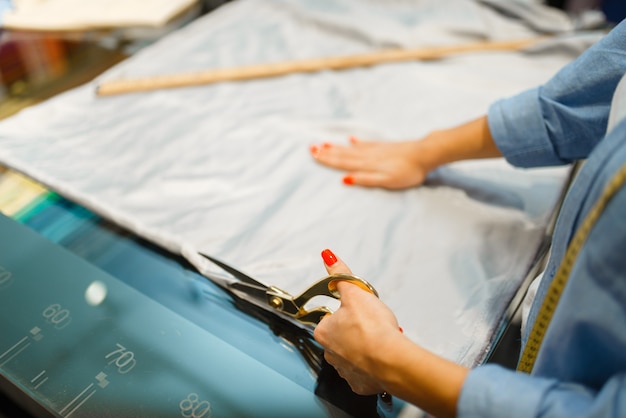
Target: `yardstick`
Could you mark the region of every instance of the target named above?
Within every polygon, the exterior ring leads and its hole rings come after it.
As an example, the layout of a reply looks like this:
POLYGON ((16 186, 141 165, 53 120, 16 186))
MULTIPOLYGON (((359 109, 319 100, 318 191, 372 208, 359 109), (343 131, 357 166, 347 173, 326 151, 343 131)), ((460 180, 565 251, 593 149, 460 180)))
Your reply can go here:
POLYGON ((414 49, 390 49, 355 55, 288 61, 248 66, 157 76, 135 79, 126 79, 106 81, 101 83, 97 88, 96 93, 101 96, 121 94, 134 92, 199 85, 230 81, 238 81, 281 76, 296 73, 308 73, 326 70, 342 70, 351 68, 372 66, 385 63, 415 60, 430 60, 439 59, 449 55, 474 52, 495 51, 517 51, 532 45, 547 38, 542 36, 522 40, 477 42, 459 45, 434 47, 414 49))
POLYGON ((532 371, 539 350, 560 298, 569 278, 572 269, 579 253, 595 223, 611 199, 626 182, 626 163, 614 175, 605 187, 601 196, 592 208, 575 234, 570 244, 555 276, 547 292, 531 330, 520 360, 516 370, 528 373, 532 371))

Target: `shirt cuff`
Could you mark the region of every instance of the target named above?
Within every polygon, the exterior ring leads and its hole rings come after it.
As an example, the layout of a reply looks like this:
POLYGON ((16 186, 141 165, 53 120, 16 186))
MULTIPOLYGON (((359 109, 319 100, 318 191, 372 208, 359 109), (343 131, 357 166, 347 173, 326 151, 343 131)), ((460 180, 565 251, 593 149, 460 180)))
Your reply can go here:
POLYGON ((535 416, 544 393, 551 385, 550 381, 534 378, 527 374, 506 369, 494 364, 488 364, 476 368, 470 371, 463 386, 457 407, 457 418, 485 418, 494 417, 525 418, 535 416))
POLYGON ((540 99, 540 87, 526 91, 511 98, 499 100, 491 105, 488 112, 488 121, 491 134, 498 148, 510 164, 521 167, 532 167, 556 165, 561 165, 567 163, 558 157, 548 134, 541 108, 540 99))

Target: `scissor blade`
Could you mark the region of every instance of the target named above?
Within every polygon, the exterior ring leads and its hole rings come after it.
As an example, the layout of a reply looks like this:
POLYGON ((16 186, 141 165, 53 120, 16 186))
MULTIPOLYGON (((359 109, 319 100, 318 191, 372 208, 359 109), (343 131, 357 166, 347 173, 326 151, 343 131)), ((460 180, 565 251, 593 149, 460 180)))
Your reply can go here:
POLYGON ((232 275, 236 278, 255 287, 267 289, 269 287, 242 272, 223 262, 211 256, 201 253, 199 254, 204 257, 224 270, 232 275))
POLYGON ((258 286, 243 282, 232 282, 228 284, 228 288, 231 292, 236 293, 238 297, 247 298, 252 298, 259 302, 263 305, 267 305, 267 293, 266 295, 267 288, 263 286, 258 286))

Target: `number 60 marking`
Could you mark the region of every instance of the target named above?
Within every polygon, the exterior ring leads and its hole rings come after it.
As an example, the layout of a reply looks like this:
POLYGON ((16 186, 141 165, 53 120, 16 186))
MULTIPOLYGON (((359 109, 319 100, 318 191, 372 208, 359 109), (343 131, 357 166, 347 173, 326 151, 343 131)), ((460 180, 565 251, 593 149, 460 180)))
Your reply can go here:
POLYGON ((71 321, 70 310, 62 308, 60 304, 55 304, 50 305, 42 311, 42 315, 46 320, 48 322, 55 326, 58 329, 62 329, 66 327, 71 321))

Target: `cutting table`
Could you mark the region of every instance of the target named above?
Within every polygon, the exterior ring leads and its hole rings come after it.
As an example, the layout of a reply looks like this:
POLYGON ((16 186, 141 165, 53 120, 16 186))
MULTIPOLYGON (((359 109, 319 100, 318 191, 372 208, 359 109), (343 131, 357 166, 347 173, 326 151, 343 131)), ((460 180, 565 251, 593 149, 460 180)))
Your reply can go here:
POLYGON ((3 391, 34 414, 56 416, 421 416, 421 412, 399 400, 355 396, 324 359, 309 329, 225 292, 210 279, 233 279, 200 255, 209 254, 263 283, 295 294, 325 274, 318 252, 328 246, 377 289, 381 299, 394 310, 408 337, 442 356, 471 367, 487 361, 509 323, 529 278, 535 275, 549 236, 549 227, 568 179, 569 169, 518 170, 499 160, 451 164, 432 172, 424 186, 400 192, 345 187, 338 172, 316 165, 307 153, 310 143, 345 141, 352 134, 364 139, 395 140, 413 138, 484 113, 490 102, 546 80, 596 38, 575 36, 569 17, 537 4, 504 10, 498 1, 449 0, 451 4, 415 2, 381 6, 383 2, 243 0, 230 3, 148 46, 94 80, 0 122, 0 161, 5 167, 0 185, 0 301, 0 321, 7 332, 0 336, 0 366, 3 391), (557 35, 522 51, 480 52, 423 62, 414 61, 351 69, 100 97, 97 87, 109 81, 286 60, 366 53, 388 48, 411 48, 544 35, 557 35))
POLYGON ((240 304, 221 289, 196 272, 186 261, 142 240, 16 173, 6 170, 0 178, 0 221, 0 319, 3 331, 0 341, 0 390, 35 416, 148 416, 152 417, 191 416, 281 416, 287 411, 297 411, 300 416, 395 416, 403 405, 397 400, 390 406, 377 398, 354 395, 347 386, 323 360, 321 351, 309 334, 287 323, 240 304))

